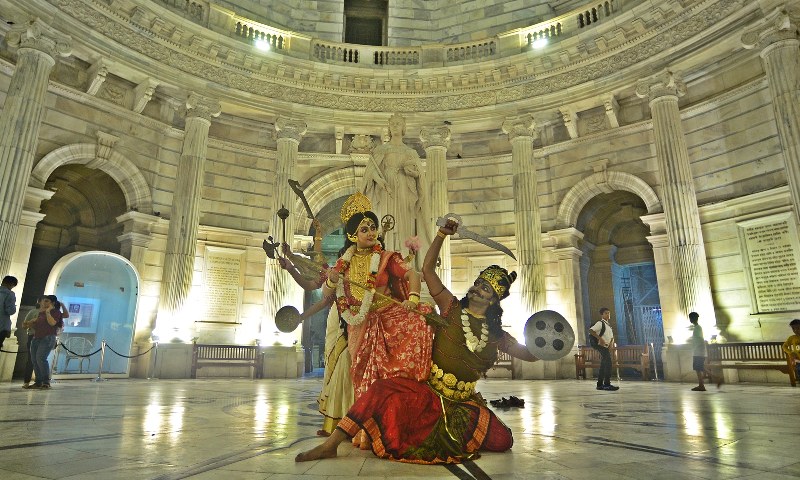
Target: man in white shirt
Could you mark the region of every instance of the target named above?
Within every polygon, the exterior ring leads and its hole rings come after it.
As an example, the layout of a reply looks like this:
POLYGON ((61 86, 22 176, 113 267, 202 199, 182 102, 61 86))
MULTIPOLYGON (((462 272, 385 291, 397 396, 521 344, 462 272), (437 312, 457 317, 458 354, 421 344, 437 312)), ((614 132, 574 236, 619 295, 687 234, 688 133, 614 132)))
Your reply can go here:
POLYGON ((601 359, 601 365, 598 373, 597 386, 597 390, 614 391, 619 390, 619 387, 610 384, 610 380, 612 368, 612 360, 609 348, 613 344, 614 338, 613 331, 609 321, 612 314, 608 308, 604 307, 599 310, 601 319, 596 322, 589 328, 589 332, 594 340, 590 339, 591 346, 599 352, 601 359))

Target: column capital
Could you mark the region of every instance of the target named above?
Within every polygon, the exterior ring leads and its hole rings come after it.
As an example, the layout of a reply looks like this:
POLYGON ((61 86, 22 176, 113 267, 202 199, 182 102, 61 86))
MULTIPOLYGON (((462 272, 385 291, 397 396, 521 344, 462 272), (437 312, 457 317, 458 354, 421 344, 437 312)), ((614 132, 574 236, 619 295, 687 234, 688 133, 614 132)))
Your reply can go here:
POLYGON ((578 249, 581 241, 584 237, 584 234, 574 227, 568 227, 566 228, 548 231, 547 235, 551 237, 555 242, 555 250, 562 250, 570 248, 578 249))
POLYGON ((116 217, 117 222, 123 225, 123 233, 134 233, 146 235, 150 234, 152 226, 160 220, 158 216, 137 212, 139 211, 129 211, 116 217))
POLYGON ((275 123, 276 139, 286 139, 293 140, 299 143, 307 131, 307 125, 305 121, 301 120, 291 119, 283 117, 278 117, 275 123))
POLYGON ((760 48, 762 57, 767 54, 776 46, 784 45, 788 43, 796 46, 800 40, 797 25, 793 23, 788 12, 782 8, 778 8, 769 15, 761 22, 756 26, 744 33, 741 38, 742 45, 748 49, 760 48))
POLYGON ((512 141, 519 137, 529 137, 531 140, 537 136, 536 127, 536 122, 532 115, 524 115, 519 117, 508 118, 503 122, 502 127, 503 133, 507 134, 510 140, 512 141))
POLYGON ((46 54, 54 60, 59 56, 64 57, 71 55, 72 46, 71 45, 72 41, 71 37, 54 29, 38 18, 32 18, 23 23, 12 26, 6 37, 9 47, 19 49, 31 49, 40 51, 46 54))
POLYGON ((211 121, 211 118, 219 116, 221 113, 221 104, 215 99, 191 92, 185 103, 185 118, 201 118, 209 122, 211 121))
POLYGON ((445 149, 449 148, 451 139, 451 130, 446 126, 437 126, 433 127, 423 127, 420 131, 420 138, 422 141, 423 148, 427 150, 430 147, 444 147, 445 149))
POLYGON ((686 85, 681 79, 680 75, 668 69, 666 69, 661 72, 653 76, 638 81, 636 87, 636 94, 641 98, 648 98, 652 102, 663 97, 675 97, 675 99, 686 94, 686 85))

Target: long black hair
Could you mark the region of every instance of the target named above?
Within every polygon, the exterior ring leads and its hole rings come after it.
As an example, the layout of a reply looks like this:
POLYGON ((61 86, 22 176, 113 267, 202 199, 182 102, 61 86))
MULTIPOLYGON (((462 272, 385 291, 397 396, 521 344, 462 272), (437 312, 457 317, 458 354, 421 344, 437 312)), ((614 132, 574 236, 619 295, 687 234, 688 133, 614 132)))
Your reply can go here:
MULTIPOLYGON (((498 301, 498 302, 488 306, 486 312, 486 317, 490 336, 494 339, 498 339, 503 335, 502 326, 502 320, 503 310, 498 301)), ((462 309, 468 308, 469 304, 468 297, 464 296, 460 301, 462 309)))

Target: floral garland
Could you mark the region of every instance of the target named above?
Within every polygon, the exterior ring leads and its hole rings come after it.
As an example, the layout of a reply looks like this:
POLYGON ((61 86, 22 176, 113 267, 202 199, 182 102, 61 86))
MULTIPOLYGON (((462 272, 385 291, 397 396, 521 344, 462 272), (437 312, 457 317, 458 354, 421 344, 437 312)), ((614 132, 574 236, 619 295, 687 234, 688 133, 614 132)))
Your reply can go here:
POLYGON ((488 338, 488 324, 484 320, 482 323, 480 340, 475 336, 470 325, 468 314, 464 311, 461 312, 462 328, 465 335, 467 349, 468 348, 471 352, 481 352, 487 344, 488 338))
POLYGON ((349 266, 356 249, 356 245, 351 246, 337 262, 335 267, 340 274, 339 280, 336 285, 336 292, 340 309, 342 312, 341 316, 350 325, 359 325, 364 321, 373 301, 375 290, 375 282, 380 262, 382 247, 377 243, 372 249, 372 255, 370 261, 370 272, 366 280, 365 285, 368 289, 363 296, 361 305, 357 314, 353 314, 347 302, 344 289, 344 282, 342 277, 345 271, 349 266))

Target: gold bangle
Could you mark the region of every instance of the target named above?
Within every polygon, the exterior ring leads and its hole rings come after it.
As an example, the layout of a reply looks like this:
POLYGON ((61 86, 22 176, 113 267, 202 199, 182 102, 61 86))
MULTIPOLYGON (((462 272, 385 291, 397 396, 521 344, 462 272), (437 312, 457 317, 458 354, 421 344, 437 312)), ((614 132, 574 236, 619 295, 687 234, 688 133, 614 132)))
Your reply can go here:
POLYGON ((332 289, 335 289, 335 284, 332 283, 330 278, 327 278, 326 281, 326 286, 332 289))
POLYGON ((436 235, 441 238, 444 239, 448 236, 445 234, 440 230, 438 230, 436 235))
POLYGON ((415 296, 419 297, 420 293, 421 292, 417 292, 414 291, 410 292, 409 291, 409 296, 415 296))

